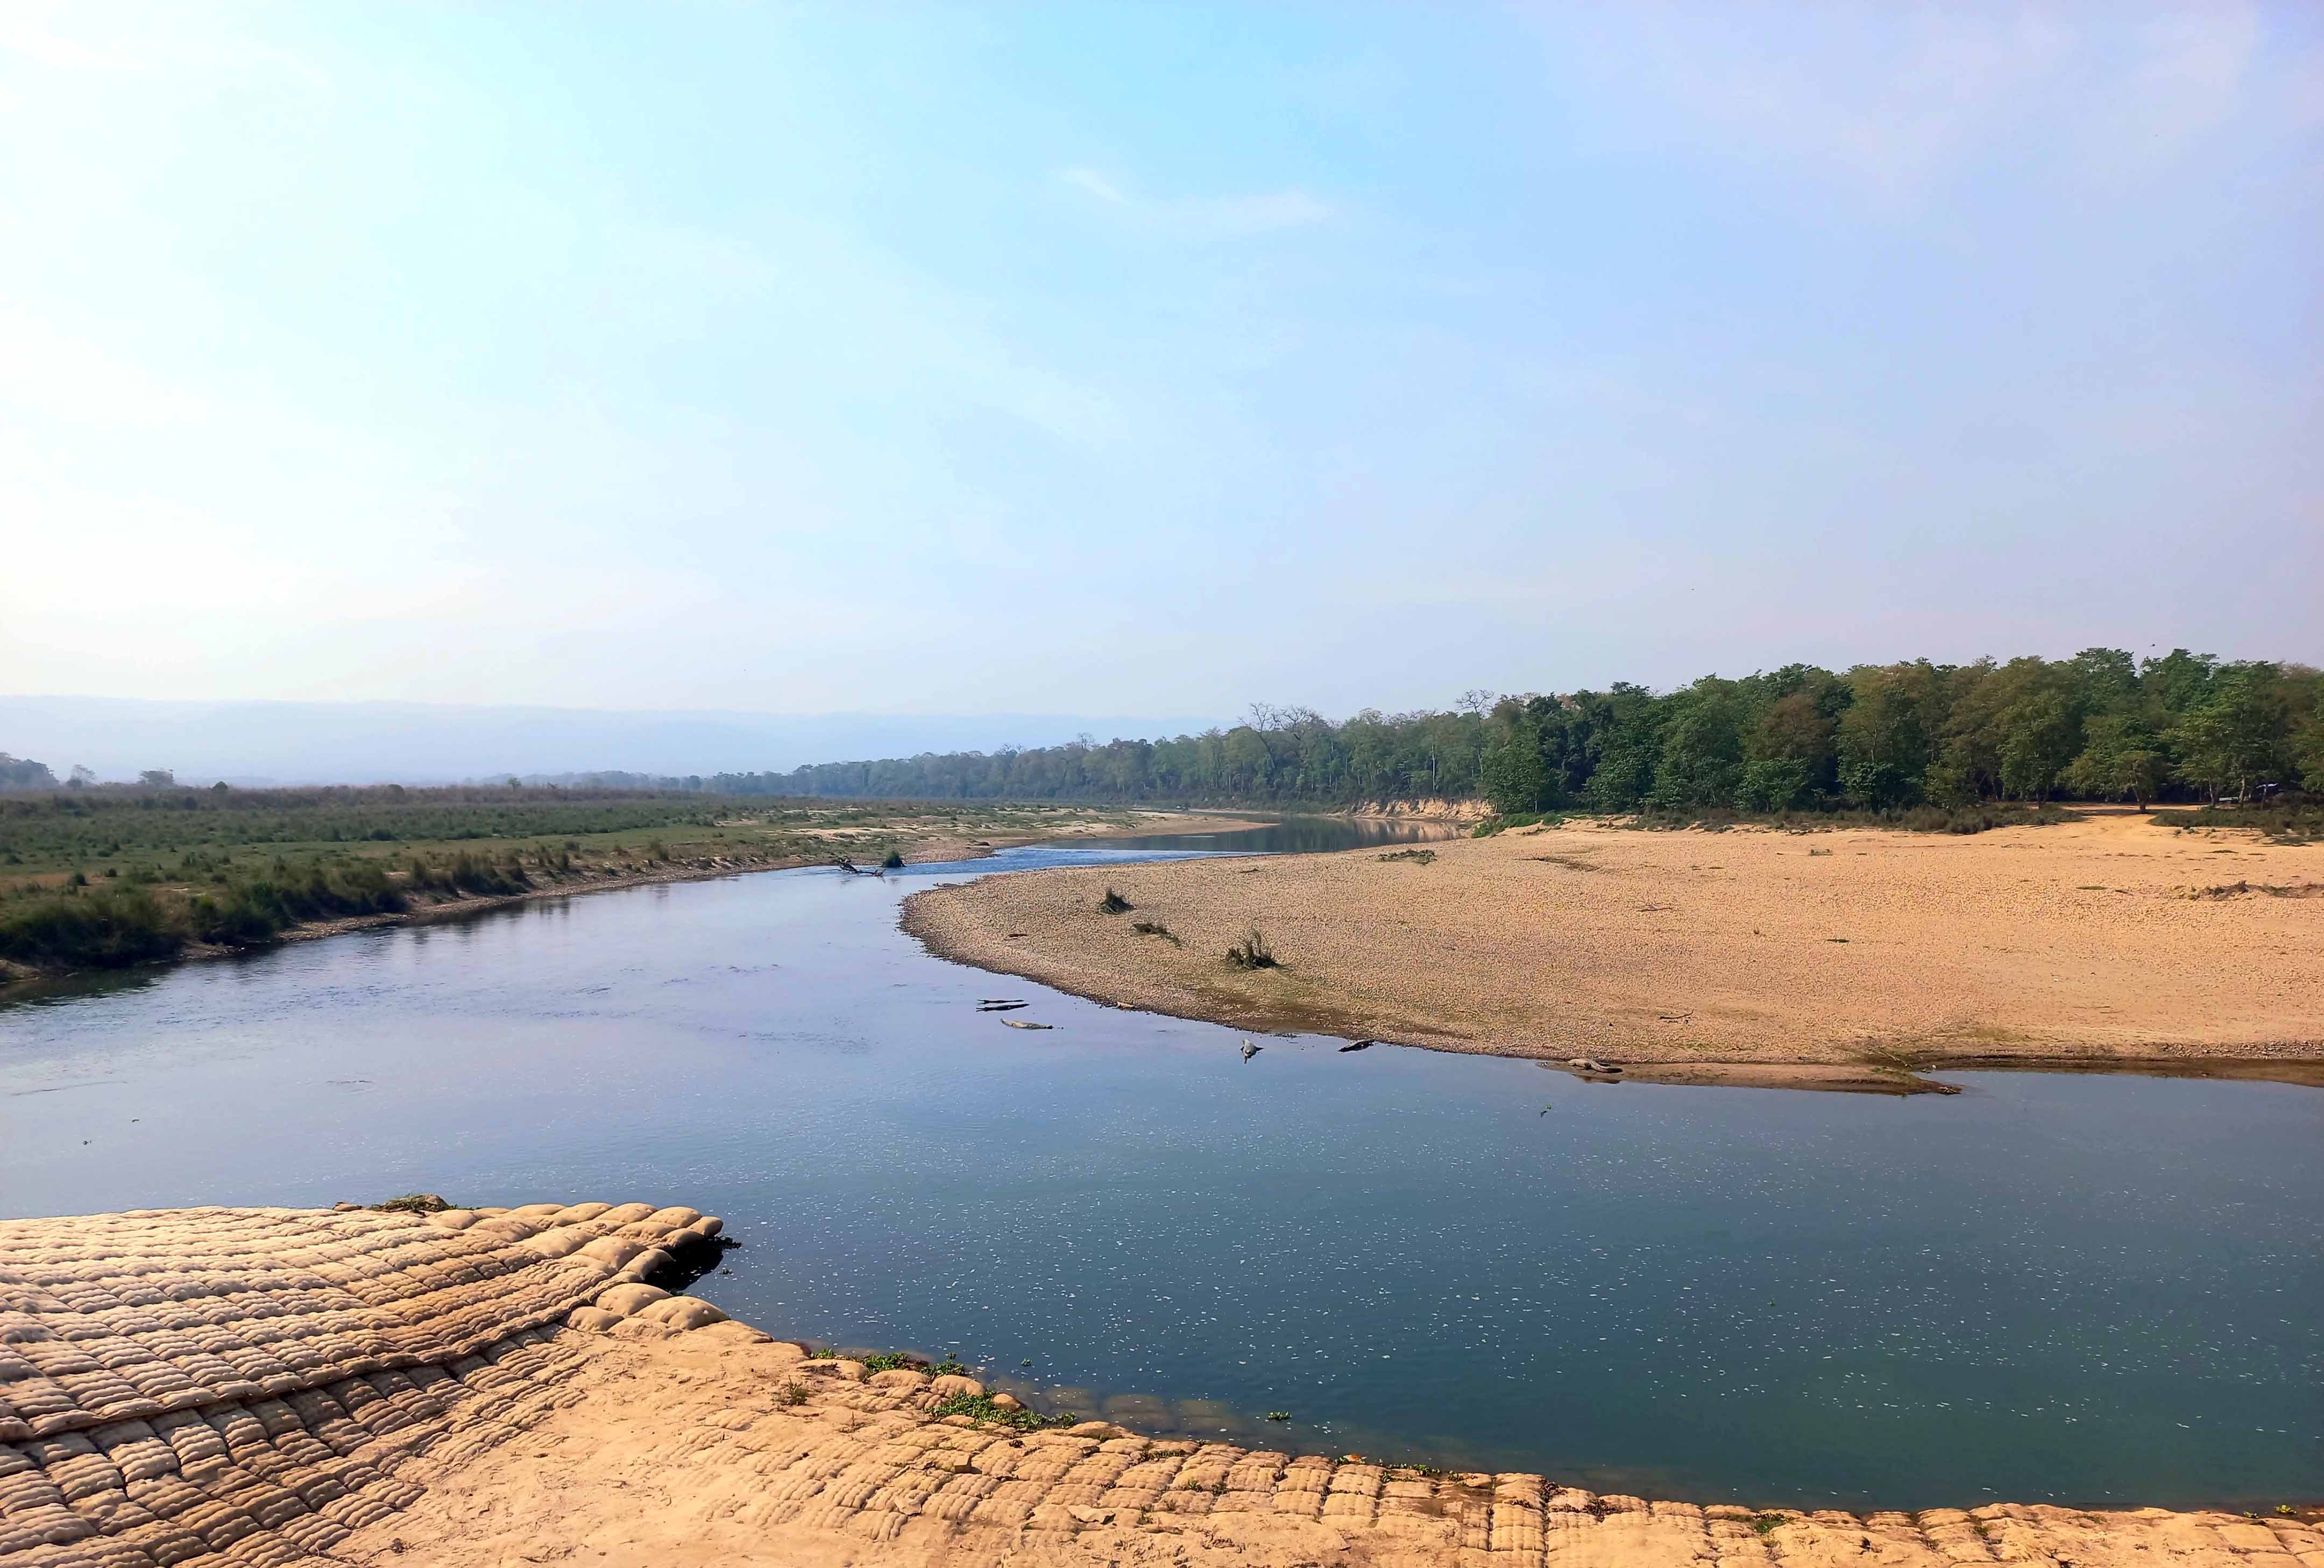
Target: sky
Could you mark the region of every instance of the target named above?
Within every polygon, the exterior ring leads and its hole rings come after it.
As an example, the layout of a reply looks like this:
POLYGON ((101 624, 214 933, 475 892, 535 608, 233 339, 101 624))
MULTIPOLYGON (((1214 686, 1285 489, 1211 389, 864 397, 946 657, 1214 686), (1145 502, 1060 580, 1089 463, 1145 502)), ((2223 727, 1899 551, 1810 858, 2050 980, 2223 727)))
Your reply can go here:
POLYGON ((1464 689, 1554 690, 1819 662, 2068 653, 2091 644, 2324 660, 2324 8, 2285 5, 67 5, 11 0, 0 31, 0 694, 816 714, 1234 715, 1259 698, 1337 713, 1449 705, 1464 689))

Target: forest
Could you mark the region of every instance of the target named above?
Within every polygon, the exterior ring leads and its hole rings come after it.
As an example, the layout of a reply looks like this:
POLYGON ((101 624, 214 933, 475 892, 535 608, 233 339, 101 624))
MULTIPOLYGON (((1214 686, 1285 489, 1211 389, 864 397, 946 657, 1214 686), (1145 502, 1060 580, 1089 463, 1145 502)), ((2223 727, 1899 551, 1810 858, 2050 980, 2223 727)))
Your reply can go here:
POLYGON ((1735 679, 1711 676, 1668 692, 1618 681, 1603 691, 1508 695, 1472 693, 1453 711, 1385 715, 1370 709, 1336 724, 1307 709, 1255 706, 1247 723, 1195 735, 814 765, 782 773, 720 774, 703 782, 715 794, 861 798, 1137 801, 1333 807, 1397 798, 1486 798, 1502 814, 1576 809, 1654 813, 1861 811, 2061 800, 2217 802, 2305 789, 2324 793, 2324 675, 2303 664, 2222 660, 2181 650, 2141 661, 2124 650, 2091 649, 2062 660, 2030 657, 1953 666, 1918 660, 1831 671, 1801 663, 1735 679))

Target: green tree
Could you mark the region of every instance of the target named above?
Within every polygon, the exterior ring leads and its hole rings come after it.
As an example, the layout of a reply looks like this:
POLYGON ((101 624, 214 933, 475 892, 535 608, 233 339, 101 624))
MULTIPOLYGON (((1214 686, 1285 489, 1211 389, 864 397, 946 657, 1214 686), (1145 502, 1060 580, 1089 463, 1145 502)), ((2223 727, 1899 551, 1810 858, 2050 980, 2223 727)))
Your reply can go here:
POLYGON ((2314 717, 2308 720, 2292 737, 2292 751, 2293 760, 2300 770, 2304 786, 2310 792, 2324 794, 2324 717, 2314 717))
POLYGON ((1665 700, 1667 715, 1660 730, 1661 742, 1652 792, 1655 805, 1682 810, 1731 806, 1744 765, 1738 698, 1733 683, 1709 678, 1665 700))
POLYGON ((2076 754, 2080 729, 2070 704, 2056 692, 2041 692, 2013 705, 2002 716, 2004 737, 2000 749, 2000 772, 2003 788, 2008 795, 2039 801, 2047 798, 2061 773, 2076 754))
POLYGON ((2182 716, 2170 735, 2183 777, 2215 798, 2230 790, 2241 796, 2255 782, 2275 782, 2288 761, 2288 728, 2282 693, 2274 689, 2277 671, 2271 664, 2239 664, 2218 672, 2202 704, 2182 716))
POLYGON ((1539 727, 1517 703, 1510 699, 1496 715, 1499 736, 1483 756, 1482 773, 1485 795, 1497 812, 1505 816, 1544 810, 1549 777, 1541 754, 1539 727))
POLYGON ((1736 804, 1746 811, 1772 812, 1799 807, 1807 804, 1812 795, 1810 772, 1806 764, 1799 758, 1785 756, 1762 759, 1744 763, 1736 791, 1736 804))
POLYGON ((2136 706, 2141 699, 2141 684, 2135 658, 2127 650, 2091 647, 2077 653, 2070 662, 2076 702, 2083 715, 2120 712, 2136 706))
POLYGON ((2065 770, 2061 780, 2073 792, 2103 799, 2129 799, 2143 808, 2157 798, 2169 778, 2172 761, 2150 720, 2135 712, 2095 715, 2084 723, 2084 748, 2065 770))
POLYGON ((1628 812, 1638 809, 1649 798, 1660 759, 1661 707, 1646 688, 1617 682, 1597 705, 1591 715, 1591 742, 1596 753, 1587 789, 1589 802, 1603 811, 1628 812))
MULTIPOLYGON (((1809 791, 1836 791, 1838 783, 1835 762, 1839 714, 1846 708, 1847 688, 1817 670, 1821 681, 1813 686, 1803 684, 1769 701, 1759 712, 1745 738, 1746 777, 1757 779, 1749 790, 1756 799, 1766 799, 1770 786, 1797 775, 1800 784, 1784 791, 1784 805, 1794 804, 1809 791)), ((1773 805, 1758 805, 1752 809, 1776 809, 1773 805)))
POLYGON ((2144 693, 2168 712, 2176 715, 2191 710, 2208 697, 2218 660, 2211 655, 2196 655, 2182 648, 2159 659, 2148 659, 2142 667, 2141 684, 2144 693))
POLYGON ((0 752, 0 790, 22 790, 56 788, 59 781, 47 765, 27 759, 18 759, 0 752))
POLYGON ((1917 664, 1858 668, 1849 673, 1853 699, 1838 724, 1840 781, 1847 794, 1861 806, 1877 808, 1912 804, 1922 797, 1931 754, 1931 711, 1936 705, 1936 670, 1924 661, 1917 664))

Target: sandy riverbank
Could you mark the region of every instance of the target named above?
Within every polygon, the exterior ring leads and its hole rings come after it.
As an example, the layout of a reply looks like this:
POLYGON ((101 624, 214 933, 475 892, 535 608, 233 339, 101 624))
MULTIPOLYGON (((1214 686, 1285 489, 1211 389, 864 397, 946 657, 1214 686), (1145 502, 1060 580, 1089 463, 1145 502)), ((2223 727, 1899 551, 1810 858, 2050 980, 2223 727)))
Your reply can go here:
POLYGON ((2013 1562, 2108 1568, 2324 1568, 2315 1509, 2268 1516, 2000 1505, 1868 1515, 1665 1503, 1564 1488, 1527 1473, 1449 1475, 1336 1457, 1145 1439, 1106 1423, 1024 1432, 940 1408, 982 1393, 974 1380, 825 1359, 724 1318, 706 1304, 619 1279, 718 1229, 689 1209, 544 1204, 435 1215, 212 1208, 0 1223, 0 1565, 10 1568, 352 1563, 415 1568, 584 1562, 617 1568, 706 1568, 709 1564, 1157 1564, 1281 1568, 1333 1562, 1394 1568, 1672 1568, 1873 1562, 1892 1568, 2013 1562))
POLYGON ((920 892, 908 902, 905 926, 942 955, 1106 1001, 1258 1028, 1296 1029, 1554 1060, 1583 1056, 1622 1064, 1633 1078, 1888 1091, 1928 1086, 1913 1069, 2044 1063, 2324 1080, 2324 845, 2273 845, 2247 832, 2174 830, 2127 811, 2099 811, 2067 824, 1960 836, 1867 830, 1651 832, 1582 823, 1434 844, 1433 862, 1365 852, 1023 873, 920 892), (1240 973, 1223 962, 1224 948, 1258 927, 1283 967, 1240 973), (1095 908, 1110 885, 1136 908, 1118 916, 1095 908), (1176 941, 1135 930, 1138 920, 1165 924, 1176 941))

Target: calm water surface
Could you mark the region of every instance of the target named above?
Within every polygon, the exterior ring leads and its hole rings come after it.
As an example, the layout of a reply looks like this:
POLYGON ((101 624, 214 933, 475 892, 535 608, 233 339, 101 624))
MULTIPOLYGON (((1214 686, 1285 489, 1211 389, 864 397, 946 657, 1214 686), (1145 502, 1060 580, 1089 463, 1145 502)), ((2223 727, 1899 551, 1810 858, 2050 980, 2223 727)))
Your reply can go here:
MULTIPOLYGON (((590 895, 450 925, 377 931, 69 991, 0 1010, 0 1213, 42 1215, 200 1202, 318 1204, 428 1188, 471 1204, 641 1196, 719 1212, 746 1245, 696 1290, 770 1331, 852 1346, 955 1351, 1047 1403, 1167 1430, 1488 1469, 1538 1469, 1597 1489, 1764 1504, 1916 1507, 1992 1499, 2258 1506, 2324 1490, 2324 1093, 2275 1084, 2001 1074, 1964 1075, 1965 1094, 1908 1100, 1581 1083, 1528 1063, 1274 1037, 1246 1064, 1234 1031, 1105 1008, 933 959, 895 928, 897 900, 914 888, 1001 869, 1222 847, 1177 840, 1023 852, 880 881, 810 871, 590 895), (1053 1033, 1007 1029, 973 1001, 1021 995, 1053 1033)), ((1295 824, 1259 844, 1304 848, 1295 824)))

